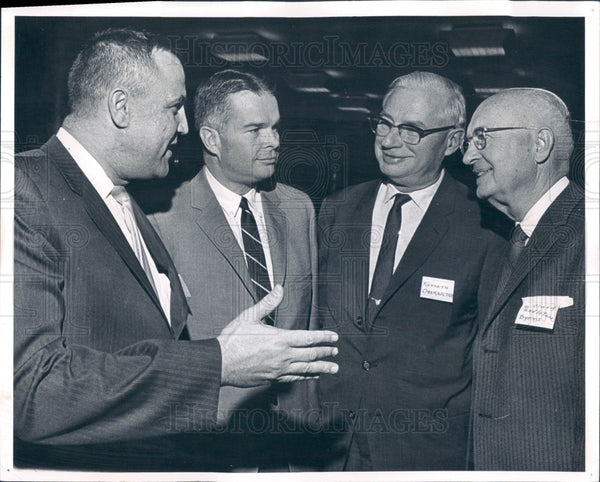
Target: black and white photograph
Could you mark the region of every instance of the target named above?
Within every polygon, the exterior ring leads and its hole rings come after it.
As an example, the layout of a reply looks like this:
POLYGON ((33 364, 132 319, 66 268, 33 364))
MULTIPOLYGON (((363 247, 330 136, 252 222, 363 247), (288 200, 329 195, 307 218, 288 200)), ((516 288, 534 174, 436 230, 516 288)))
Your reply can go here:
POLYGON ((1 247, 2 384, 0 458, 2 480, 529 480, 599 480, 600 108, 600 18, 598 2, 461 1, 201 2, 189 1, 2 8, 1 247))

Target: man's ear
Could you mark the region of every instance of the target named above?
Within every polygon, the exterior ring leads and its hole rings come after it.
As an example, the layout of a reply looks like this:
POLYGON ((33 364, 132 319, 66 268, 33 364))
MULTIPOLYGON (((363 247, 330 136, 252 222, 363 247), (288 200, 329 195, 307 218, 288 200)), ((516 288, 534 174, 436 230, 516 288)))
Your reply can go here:
POLYGON ((128 92, 122 89, 115 89, 110 94, 108 98, 108 107, 111 118, 114 124, 119 128, 125 128, 129 126, 130 120, 130 107, 128 104, 129 100, 129 96, 128 92))
POLYGON ((216 157, 220 157, 221 142, 219 134, 214 128, 207 126, 202 126, 199 131, 199 135, 202 142, 206 150, 212 155, 216 157))
POLYGON ((554 135, 551 129, 547 128, 541 128, 538 132, 535 145, 535 160, 537 164, 542 164, 549 158, 554 146, 554 135))
POLYGON ((464 129, 460 128, 456 128, 458 129, 453 129, 447 137, 447 144, 445 152, 445 156, 448 156, 452 154, 461 146, 464 139, 465 133, 464 129))

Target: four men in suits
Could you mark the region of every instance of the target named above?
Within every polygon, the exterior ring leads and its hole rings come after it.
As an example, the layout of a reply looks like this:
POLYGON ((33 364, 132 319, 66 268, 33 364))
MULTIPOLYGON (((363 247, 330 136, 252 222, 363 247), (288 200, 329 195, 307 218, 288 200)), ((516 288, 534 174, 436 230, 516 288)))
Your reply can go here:
POLYGON ((189 310, 180 278, 167 250, 135 202, 121 189, 132 179, 166 176, 172 147, 188 129, 184 106, 186 93, 183 66, 167 45, 147 33, 118 29, 98 33, 77 57, 69 73, 69 97, 71 110, 58 133, 39 149, 18 155, 15 164, 15 279, 14 400, 15 465, 106 470, 182 470, 187 467, 178 444, 178 433, 209 430, 216 425, 220 386, 247 387, 309 378, 338 367, 327 360, 337 350, 330 345, 338 336, 332 333, 283 330, 259 322, 281 302, 282 288, 274 284, 271 293, 206 339, 189 341, 186 325, 189 310))
MULTIPOLYGON (((275 327, 290 329, 308 329, 316 279, 317 250, 314 207, 308 196, 297 189, 273 181, 279 148, 278 124, 280 119, 277 101, 268 85, 252 74, 226 69, 215 74, 198 87, 195 99, 196 128, 202 141, 204 166, 195 177, 178 187, 168 211, 155 213, 150 218, 165 243, 189 290, 191 314, 187 322, 191 339, 206 339, 218 334, 233 316, 256 303, 276 283, 285 288, 283 301, 271 317, 275 327), (251 252, 244 223, 244 209, 249 209, 255 221, 265 275, 264 281, 253 279, 252 265, 258 257, 251 252)), ((210 443, 212 460, 241 470, 273 463, 281 453, 283 466, 287 457, 280 437, 252 429, 248 420, 256 410, 269 411, 273 403, 281 415, 290 416, 304 412, 309 406, 309 385, 303 382, 286 386, 246 388, 222 387, 219 400, 220 419, 226 427, 210 443)))
POLYGON ((327 197, 319 213, 319 303, 322 326, 339 333, 339 374, 319 378, 319 394, 324 418, 329 418, 332 430, 345 424, 349 435, 325 454, 327 468, 338 470, 465 470, 471 390, 471 350, 477 327, 478 302, 481 272, 490 234, 481 228, 478 203, 442 168, 443 159, 458 150, 463 138, 466 120, 464 96, 454 82, 432 73, 416 72, 394 79, 385 95, 381 113, 370 120, 375 137, 375 154, 383 178, 351 187, 327 197))
POLYGON ((486 263, 480 327, 474 350, 473 452, 472 459, 476 470, 498 470, 584 471, 584 404, 585 238, 584 194, 581 188, 567 178, 573 143, 567 106, 556 95, 543 89, 507 89, 487 99, 476 109, 467 131, 464 161, 476 174, 477 196, 488 201, 515 222, 514 232, 501 257, 486 263))
POLYGON ((304 330, 314 327, 316 256, 314 213, 309 197, 285 185, 269 185, 277 159, 279 110, 272 91, 256 77, 233 71, 219 72, 197 90, 195 122, 203 144, 205 168, 177 191, 170 211, 152 217, 167 247, 122 188, 131 180, 165 176, 177 135, 187 133, 184 74, 180 62, 168 47, 145 33, 122 29, 99 33, 77 58, 68 77, 71 110, 58 134, 40 149, 19 155, 15 164, 15 464, 106 470, 201 470, 215 454, 223 458, 209 468, 268 466, 276 460, 276 440, 181 437, 180 432, 206 432, 230 423, 237 415, 276 406, 284 415, 310 407, 311 392, 305 379, 324 373, 318 383, 323 416, 344 435, 321 454, 329 470, 445 470, 465 468, 470 409, 472 437, 471 464, 482 470, 584 470, 584 229, 583 192, 566 178, 573 145, 566 106, 554 94, 538 89, 511 89, 482 102, 468 127, 464 161, 477 175, 477 193, 517 223, 515 240, 506 246, 480 227, 479 206, 441 165, 462 144, 466 119, 461 88, 438 75, 418 72, 395 79, 384 98, 382 112, 371 121, 382 179, 338 191, 323 203, 319 217, 319 315, 322 326, 340 334, 340 366, 322 359, 336 354, 336 333, 304 330), (265 383, 298 381, 286 387, 264 388, 265 383))

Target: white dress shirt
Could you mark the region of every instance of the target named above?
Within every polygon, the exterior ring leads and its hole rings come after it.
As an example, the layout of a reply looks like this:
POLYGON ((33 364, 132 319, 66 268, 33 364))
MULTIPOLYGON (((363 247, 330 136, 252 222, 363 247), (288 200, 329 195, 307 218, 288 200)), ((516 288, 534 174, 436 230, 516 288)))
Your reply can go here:
MULTIPOLYGON (((402 221, 395 253, 394 266, 395 271, 411 240, 426 212, 445 175, 443 170, 438 180, 433 184, 420 190, 414 191, 406 194, 410 195, 411 200, 402 205, 402 221)), ((388 215, 394 203, 394 196, 401 192, 397 187, 390 183, 382 183, 377 194, 373 211, 370 244, 369 269, 369 293, 370 290, 388 215)))
MULTIPOLYGON (((240 204, 242 196, 230 190, 217 180, 207 167, 204 169, 207 181, 212 190, 224 213, 226 219, 242 251, 245 255, 241 225, 241 213, 240 204)), ((273 273, 273 269, 265 220, 262 205, 261 194, 253 188, 243 196, 247 199, 249 207, 255 219, 264 253, 271 286, 274 286, 273 273)))
MULTIPOLYGON (((72 157, 104 202, 116 221, 132 249, 135 249, 131 235, 127 227, 121 206, 111 195, 111 191, 115 186, 102 167, 94 158, 74 137, 61 127, 56 136, 72 157)), ((153 280, 162 309, 170 324, 170 304, 171 292, 170 281, 167 275, 158 272, 156 265, 142 237, 142 245, 148 259, 153 280)))
MULTIPOLYGON (((523 231, 530 239, 541 218, 550 206, 569 184, 568 177, 564 176, 555 183, 529 210, 521 221, 514 224, 520 225, 523 231)), ((526 245, 529 241, 528 238, 526 245)))

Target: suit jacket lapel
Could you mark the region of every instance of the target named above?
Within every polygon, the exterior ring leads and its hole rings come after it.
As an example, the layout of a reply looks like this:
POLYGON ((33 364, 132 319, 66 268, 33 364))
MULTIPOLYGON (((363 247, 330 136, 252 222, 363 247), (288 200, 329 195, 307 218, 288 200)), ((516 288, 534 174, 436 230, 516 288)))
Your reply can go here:
POLYGON ((518 259, 514 269, 502 293, 496 297, 486 318, 486 328, 524 279, 560 239, 557 233, 564 224, 571 211, 582 198, 584 194, 571 182, 551 205, 542 217, 534 231, 526 248, 518 259))
POLYGON ((424 264, 443 238, 448 229, 448 215, 453 212, 454 208, 456 191, 454 181, 446 172, 443 180, 432 200, 422 220, 414 234, 393 276, 385 296, 379 306, 377 312, 382 308, 385 303, 405 282, 412 274, 424 264))
POLYGON ((179 276, 171 259, 165 247, 160 238, 136 202, 132 199, 132 203, 137 223, 144 240, 159 272, 167 275, 170 282, 171 291, 170 312, 171 330, 175 338, 179 338, 184 327, 190 310, 185 297, 179 276))
POLYGON ((88 214, 99 230, 107 239, 148 294, 152 301, 163 314, 160 302, 138 260, 113 216, 100 196, 69 154, 54 136, 49 143, 49 154, 70 187, 75 193, 82 197, 83 203, 88 214))
POLYGON ((245 262, 244 255, 215 196, 206 179, 204 169, 191 182, 191 205, 196 211, 195 220, 200 230, 209 240, 239 278, 250 295, 254 298, 254 291, 245 262))
POLYGON ((362 196, 356 197, 354 206, 345 211, 348 215, 347 219, 340 220, 340 225, 355 227, 357 231, 350 231, 350 235, 345 239, 344 251, 352 254, 359 264, 352 267, 357 270, 346 274, 345 282, 350 284, 347 290, 342 287, 342 292, 347 292, 350 299, 342 300, 346 303, 354 303, 354 316, 365 314, 369 282, 370 237, 372 228, 372 215, 375 202, 381 181, 369 183, 362 196))
POLYGON ((288 221, 285 214, 279 207, 279 198, 273 189, 272 191, 262 191, 261 195, 263 211, 264 213, 270 253, 273 269, 273 274, 274 284, 284 284, 287 270, 287 240, 288 234, 287 223, 288 221))

